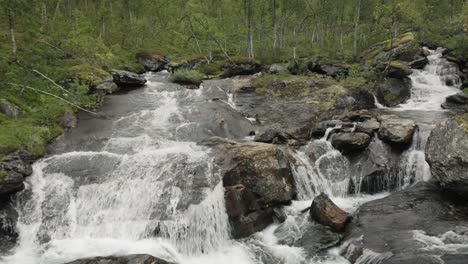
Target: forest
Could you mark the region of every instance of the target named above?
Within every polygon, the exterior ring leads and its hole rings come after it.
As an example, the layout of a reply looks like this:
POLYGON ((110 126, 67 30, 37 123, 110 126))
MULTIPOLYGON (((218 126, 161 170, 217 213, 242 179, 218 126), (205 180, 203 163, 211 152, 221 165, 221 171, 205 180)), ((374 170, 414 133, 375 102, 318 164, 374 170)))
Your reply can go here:
POLYGON ((465 59, 468 55, 468 2, 463 0, 246 0, 239 1, 228 0, 132 0, 1 0, 0 25, 0 98, 16 103, 24 112, 18 120, 10 120, 0 113, 0 153, 7 153, 19 148, 26 148, 36 153, 42 153, 44 144, 62 132, 57 122, 64 112, 74 111, 79 107, 93 109, 101 99, 91 90, 114 68, 126 69, 138 72, 144 71, 134 56, 141 52, 169 58, 174 62, 200 58, 214 65, 218 62, 238 58, 260 61, 263 65, 278 62, 290 63, 305 60, 326 60, 344 64, 355 64, 360 62, 360 54, 374 44, 390 39, 406 32, 413 32, 419 43, 431 43, 449 48, 452 56, 465 59), (53 94, 72 102, 74 106, 45 93, 53 94))

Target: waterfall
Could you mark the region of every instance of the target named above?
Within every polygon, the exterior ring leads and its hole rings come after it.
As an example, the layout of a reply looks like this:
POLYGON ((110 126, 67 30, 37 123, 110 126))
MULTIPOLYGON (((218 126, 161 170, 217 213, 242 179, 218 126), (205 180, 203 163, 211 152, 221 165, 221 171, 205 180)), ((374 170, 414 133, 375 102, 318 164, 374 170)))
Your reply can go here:
POLYGON ((27 189, 16 198, 19 217, 18 229, 20 234, 19 245, 13 255, 4 258, 5 263, 42 264, 56 264, 84 257, 118 254, 149 253, 168 260, 177 261, 188 257, 217 251, 229 244, 229 224, 224 202, 224 192, 219 171, 215 166, 209 149, 198 145, 194 142, 178 140, 179 130, 191 124, 184 116, 184 109, 178 106, 180 99, 198 97, 200 92, 183 89, 168 90, 165 83, 160 81, 161 77, 149 75, 150 82, 140 94, 130 95, 144 108, 112 121, 112 133, 98 151, 73 151, 53 155, 33 164, 33 175, 26 180, 27 189))
POLYGON ((441 105, 445 100, 446 97, 460 92, 458 88, 461 82, 457 65, 443 58, 443 48, 439 48, 436 50, 425 49, 431 54, 427 57, 430 62, 421 70, 414 69, 412 74, 409 76, 412 84, 410 99, 397 107, 401 110, 442 110, 441 105))

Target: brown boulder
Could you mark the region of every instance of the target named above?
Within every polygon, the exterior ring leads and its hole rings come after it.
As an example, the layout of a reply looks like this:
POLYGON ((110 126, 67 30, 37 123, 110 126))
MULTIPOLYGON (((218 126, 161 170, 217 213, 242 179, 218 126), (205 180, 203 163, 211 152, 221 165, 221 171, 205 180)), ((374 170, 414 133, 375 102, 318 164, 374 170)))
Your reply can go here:
POLYGON ((204 145, 216 146, 215 149, 218 160, 223 169, 223 183, 225 190, 225 200, 227 212, 232 226, 232 234, 234 238, 239 238, 248 236, 258 231, 260 231, 273 222, 275 215, 273 208, 289 204, 296 194, 295 192, 294 181, 288 158, 289 154, 288 148, 272 144, 256 143, 240 143, 220 138, 211 138, 204 141, 204 145))
POLYGON ((347 222, 349 218, 349 214, 344 211, 335 205, 329 198, 326 194, 322 193, 313 200, 312 205, 310 210, 310 214, 313 219, 319 223, 331 227, 335 231, 339 232, 343 231, 347 222))
POLYGON ((413 135, 416 130, 417 126, 413 120, 401 118, 397 116, 393 115, 384 115, 377 117, 381 124, 378 134, 379 138, 388 143, 399 146, 404 146, 409 144, 412 140, 413 135))

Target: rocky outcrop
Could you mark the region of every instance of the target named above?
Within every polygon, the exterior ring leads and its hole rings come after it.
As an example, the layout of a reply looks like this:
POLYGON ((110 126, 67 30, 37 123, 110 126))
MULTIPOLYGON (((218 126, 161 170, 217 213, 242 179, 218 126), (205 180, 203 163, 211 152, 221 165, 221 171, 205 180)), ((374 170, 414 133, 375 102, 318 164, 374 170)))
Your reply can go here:
POLYGON ((208 145, 215 145, 216 147, 218 162, 223 167, 223 184, 225 188, 225 195, 226 207, 232 227, 232 235, 236 238, 246 237, 256 232, 261 230, 273 222, 274 216, 273 208, 279 206, 287 204, 295 197, 295 192, 294 181, 288 159, 288 150, 276 145, 257 143, 239 143, 218 138, 212 138, 203 142, 208 145))
POLYGON ((138 74, 127 71, 121 70, 112 70, 111 73, 112 74, 114 83, 123 88, 136 87, 140 87, 144 85, 147 82, 146 79, 139 75, 138 74))
MULTIPOLYGON (((453 191, 462 195, 468 200, 468 135, 464 129, 464 126, 456 121, 451 119, 447 119, 439 123, 432 131, 429 137, 426 147, 426 159, 430 165, 432 176, 442 187, 453 191)), ((468 114, 465 114, 467 121, 468 119, 468 114)))
POLYGON ((6 115, 6 116, 10 118, 15 119, 19 116, 20 112, 21 112, 19 107, 14 104, 7 101, 8 100, 0 99, 0 113, 2 113, 6 115))
POLYGON ((165 66, 170 62, 169 58, 165 56, 155 55, 150 54, 145 52, 141 52, 135 55, 139 63, 143 66, 146 71, 151 71, 156 72, 164 70, 165 66))
POLYGON ((0 164, 1 166, 0 173, 4 175, 0 175, 0 197, 6 197, 11 194, 15 193, 25 188, 23 182, 24 178, 32 174, 32 169, 31 165, 35 158, 29 153, 25 151, 18 151, 3 157, 0 164))
POLYGON ((174 264, 174 263, 163 260, 150 255, 136 254, 137 255, 118 256, 98 257, 81 259, 66 263, 69 264, 174 264))
MULTIPOLYGON (((448 248, 444 250, 444 244, 450 244, 454 246, 460 246, 464 243, 463 239, 466 233, 466 229, 460 226, 465 226, 468 219, 466 204, 457 202, 446 195, 436 184, 429 182, 422 182, 407 189, 394 193, 387 197, 369 202, 361 206, 354 215, 350 225, 348 225, 345 240, 350 241, 348 248, 343 254, 352 263, 363 263, 357 260, 367 257, 380 257, 380 264, 414 264, 417 259, 421 263, 439 263, 438 256, 453 253, 448 248), (427 250, 427 248, 437 248, 437 250, 427 250)), ((459 256, 458 260, 465 259, 459 256)))
POLYGON ((442 108, 446 109, 450 109, 461 112, 465 113, 468 112, 468 94, 467 94, 463 92, 457 94, 449 96, 446 98, 446 102, 442 104, 442 108))
POLYGON ((312 218, 319 223, 331 227, 335 231, 339 232, 344 230, 345 226, 349 219, 349 215, 344 211, 335 205, 329 198, 326 194, 323 193, 316 197, 315 197, 311 205, 310 214, 312 218))
POLYGON ((235 60, 224 64, 223 67, 224 72, 222 76, 225 78, 227 78, 239 75, 250 75, 255 74, 261 71, 262 69, 261 65, 257 62, 252 60, 242 59, 238 60, 235 60))
POLYGON ((289 142, 291 140, 295 140, 295 137, 284 132, 279 128, 271 127, 270 127, 255 136, 254 141, 259 142, 267 143, 280 144, 285 144, 289 142))
POLYGON ((313 72, 333 77, 344 76, 348 75, 348 71, 349 70, 344 67, 336 65, 326 64, 318 64, 313 67, 309 69, 313 72))
POLYGON ((332 136, 332 143, 333 147, 339 150, 345 154, 362 150, 366 148, 371 142, 371 138, 368 134, 358 132, 354 133, 338 133, 332 136))
POLYGON ((381 124, 378 134, 379 138, 388 143, 398 147, 404 147, 411 143, 413 135, 417 128, 416 124, 413 120, 401 118, 397 116, 393 115, 383 115, 378 117, 381 124))

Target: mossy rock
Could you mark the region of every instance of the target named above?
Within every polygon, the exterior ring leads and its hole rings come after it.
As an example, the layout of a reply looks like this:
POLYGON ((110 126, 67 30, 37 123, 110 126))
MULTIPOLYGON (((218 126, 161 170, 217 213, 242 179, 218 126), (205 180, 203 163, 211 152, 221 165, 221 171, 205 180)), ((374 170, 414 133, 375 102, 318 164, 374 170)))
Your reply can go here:
POLYGON ((468 113, 464 113, 466 114, 459 115, 454 117, 454 120, 458 121, 456 122, 458 123, 464 127, 465 134, 466 133, 468 133, 468 113))
POLYGON ((408 61, 412 60, 414 55, 418 52, 419 48, 419 44, 415 40, 415 35, 411 32, 407 32, 396 37, 392 40, 387 40, 378 44, 374 45, 371 49, 367 50, 362 53, 361 57, 365 64, 369 65, 374 64, 384 63, 395 59, 408 61))
POLYGON ((203 81, 205 79, 205 75, 195 70, 178 70, 172 74, 171 78, 173 82, 186 85, 200 85, 203 81))
POLYGON ((87 64, 81 64, 74 66, 70 67, 67 71, 67 79, 78 82, 78 83, 88 85, 92 87, 95 87, 104 82, 105 79, 110 77, 111 75, 103 69, 87 64))

